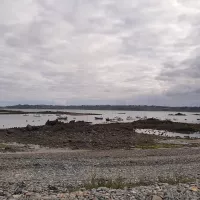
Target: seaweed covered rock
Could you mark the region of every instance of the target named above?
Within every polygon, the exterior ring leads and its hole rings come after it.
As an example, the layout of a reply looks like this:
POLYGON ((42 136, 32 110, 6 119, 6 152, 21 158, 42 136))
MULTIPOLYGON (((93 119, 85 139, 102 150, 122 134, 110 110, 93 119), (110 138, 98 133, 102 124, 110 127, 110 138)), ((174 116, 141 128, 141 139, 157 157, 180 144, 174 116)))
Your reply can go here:
POLYGON ((57 119, 55 120, 51 120, 53 121, 47 120, 47 123, 46 121, 45 125, 52 126, 57 125, 55 124, 59 124, 63 123, 58 121, 60 120, 57 119))
POLYGON ((28 131, 32 131, 33 129, 33 127, 32 126, 28 124, 26 127, 27 132, 28 131))

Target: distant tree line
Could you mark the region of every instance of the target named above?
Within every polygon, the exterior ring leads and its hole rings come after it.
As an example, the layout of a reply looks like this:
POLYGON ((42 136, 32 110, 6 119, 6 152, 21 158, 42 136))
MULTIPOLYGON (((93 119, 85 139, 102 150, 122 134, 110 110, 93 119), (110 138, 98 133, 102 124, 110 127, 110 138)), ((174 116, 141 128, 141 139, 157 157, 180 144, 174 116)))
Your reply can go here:
POLYGON ((72 109, 91 110, 112 110, 131 111, 166 111, 185 112, 200 112, 200 107, 172 107, 164 106, 160 106, 136 105, 71 105, 67 106, 59 105, 33 105, 23 104, 25 105, 18 104, 20 105, 7 106, 3 108, 14 109, 72 109))

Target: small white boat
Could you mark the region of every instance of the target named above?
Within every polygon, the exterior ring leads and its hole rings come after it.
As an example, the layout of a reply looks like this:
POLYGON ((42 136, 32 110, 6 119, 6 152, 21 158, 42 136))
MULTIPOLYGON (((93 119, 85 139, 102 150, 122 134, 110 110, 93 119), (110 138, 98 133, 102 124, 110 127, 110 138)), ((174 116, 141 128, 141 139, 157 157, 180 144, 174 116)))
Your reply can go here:
POLYGON ((68 117, 66 116, 61 116, 56 119, 60 120, 68 120, 68 117))
POLYGON ((125 119, 129 121, 132 120, 134 119, 130 116, 129 116, 125 119))
POLYGON ((123 119, 119 117, 117 120, 118 121, 123 121, 123 119))
POLYGON ((107 119, 106 117, 106 122, 108 122, 112 120, 108 118, 107 119))
POLYGON ((113 118, 113 121, 123 121, 123 119, 117 116, 113 118))
POLYGON ((103 120, 103 117, 95 117, 95 120, 103 120))
POLYGON ((34 117, 42 117, 38 114, 35 114, 34 117))

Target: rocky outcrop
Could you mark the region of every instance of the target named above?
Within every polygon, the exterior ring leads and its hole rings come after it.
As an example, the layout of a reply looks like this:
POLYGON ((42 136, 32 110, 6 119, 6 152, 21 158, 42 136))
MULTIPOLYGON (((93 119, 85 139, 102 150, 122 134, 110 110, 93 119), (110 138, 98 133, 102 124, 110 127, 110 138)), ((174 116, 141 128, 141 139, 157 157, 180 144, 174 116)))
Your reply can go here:
POLYGON ((32 126, 28 124, 26 127, 27 132, 28 131, 32 131, 33 129, 33 127, 32 126))
POLYGON ((58 121, 60 120, 57 119, 55 120, 51 120, 53 121, 48 120, 45 124, 45 125, 52 126, 56 125, 57 124, 61 124, 63 123, 58 121))

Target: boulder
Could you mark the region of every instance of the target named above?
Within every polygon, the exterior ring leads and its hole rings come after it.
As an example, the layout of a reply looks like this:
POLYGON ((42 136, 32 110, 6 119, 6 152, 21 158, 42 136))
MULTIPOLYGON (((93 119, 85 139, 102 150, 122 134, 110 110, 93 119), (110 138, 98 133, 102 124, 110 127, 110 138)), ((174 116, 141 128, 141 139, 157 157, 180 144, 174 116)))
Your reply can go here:
POLYGON ((160 196, 154 195, 152 196, 152 200, 162 200, 162 198, 160 196))
POLYGON ((26 127, 27 132, 28 131, 32 131, 33 129, 33 127, 32 126, 28 124, 26 127))
POLYGON ((58 119, 51 121, 49 120, 44 124, 47 125, 53 126, 59 123, 58 119))

